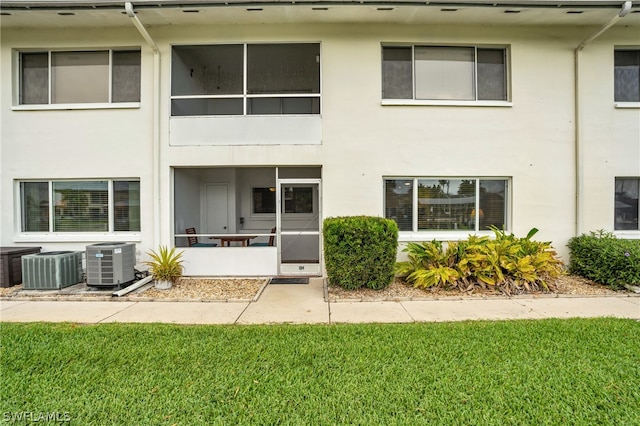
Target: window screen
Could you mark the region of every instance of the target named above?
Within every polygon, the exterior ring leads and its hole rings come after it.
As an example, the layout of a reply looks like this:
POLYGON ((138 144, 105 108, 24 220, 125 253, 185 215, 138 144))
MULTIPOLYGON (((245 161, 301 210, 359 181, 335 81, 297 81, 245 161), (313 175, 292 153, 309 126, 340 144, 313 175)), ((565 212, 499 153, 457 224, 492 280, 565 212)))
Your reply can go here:
POLYGON ((614 77, 615 85, 615 102, 640 102, 640 50, 616 50, 614 55, 615 69, 614 77))

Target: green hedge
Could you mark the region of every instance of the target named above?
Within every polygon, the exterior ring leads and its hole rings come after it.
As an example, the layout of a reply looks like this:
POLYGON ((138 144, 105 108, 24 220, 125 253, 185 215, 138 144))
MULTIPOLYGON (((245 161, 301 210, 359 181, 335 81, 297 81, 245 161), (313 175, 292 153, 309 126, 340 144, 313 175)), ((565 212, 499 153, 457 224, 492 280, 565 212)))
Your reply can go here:
POLYGON ((352 216, 348 217, 336 217, 324 219, 323 232, 325 256, 325 262, 329 284, 341 286, 346 289, 355 289, 363 287, 374 289, 381 289, 386 287, 393 281, 398 243, 398 228, 395 221, 379 217, 363 216, 352 216))
POLYGON ((570 250, 570 272, 584 277, 599 283, 608 285, 614 288, 620 288, 625 284, 640 285, 640 240, 631 240, 617 239, 613 234, 602 231, 598 231, 570 239, 568 246, 570 250))

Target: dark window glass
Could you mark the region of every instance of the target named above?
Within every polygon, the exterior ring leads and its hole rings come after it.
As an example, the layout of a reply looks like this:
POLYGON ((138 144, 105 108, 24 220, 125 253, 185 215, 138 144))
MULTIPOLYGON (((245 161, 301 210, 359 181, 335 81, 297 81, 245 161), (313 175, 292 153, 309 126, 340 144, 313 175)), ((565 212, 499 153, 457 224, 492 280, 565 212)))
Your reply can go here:
POLYGON ((23 182, 20 184, 21 198, 22 221, 21 228, 22 232, 47 232, 49 229, 49 186, 48 182, 23 182))
POLYGON ((253 213, 275 213, 276 209, 276 197, 275 188, 272 187, 268 188, 252 188, 253 206, 253 213))
POLYGON ((20 55, 21 61, 21 104, 48 104, 49 100, 49 74, 48 53, 23 53, 20 55))
POLYGON ((382 51, 383 58, 382 71, 382 77, 383 81, 382 94, 383 99, 409 99, 413 98, 412 68, 412 51, 411 47, 384 47, 382 51))
POLYGON ((507 100, 506 80, 505 53, 505 49, 477 49, 477 87, 479 100, 507 100))
POLYGON ((141 73, 140 68, 141 61, 140 50, 134 51, 113 51, 112 76, 112 102, 140 102, 141 73))
POLYGON ((313 213, 313 187, 299 187, 283 187, 283 193, 284 213, 313 213))
POLYGON ((640 178, 616 178, 615 183, 615 230, 640 230, 639 220, 640 178))
POLYGON ((114 231, 140 231, 140 182, 136 181, 113 181, 113 187, 114 231))
POLYGON ((309 93, 320 94, 320 53, 318 44, 253 44, 247 46, 247 94, 304 94, 309 93))
POLYGON ((243 93, 243 45, 209 45, 207 46, 174 46, 172 50, 171 93, 174 96, 199 95, 226 95, 243 93))

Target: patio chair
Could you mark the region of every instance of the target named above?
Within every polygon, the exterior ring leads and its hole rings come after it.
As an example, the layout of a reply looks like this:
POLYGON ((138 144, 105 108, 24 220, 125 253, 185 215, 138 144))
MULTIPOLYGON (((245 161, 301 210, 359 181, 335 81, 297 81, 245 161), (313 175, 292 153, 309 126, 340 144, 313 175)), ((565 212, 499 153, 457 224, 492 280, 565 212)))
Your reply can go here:
POLYGON ((260 242, 250 244, 250 246, 274 246, 275 235, 274 235, 276 231, 276 227, 273 227, 270 232, 271 234, 269 237, 268 243, 260 242))
MULTIPOLYGON (((194 236, 191 236, 187 237, 188 241, 188 246, 191 247, 216 247, 218 243, 201 243, 198 241, 198 237, 194 236)), ((191 227, 193 228, 187 228, 186 231, 187 234, 197 234, 195 228, 191 227)))

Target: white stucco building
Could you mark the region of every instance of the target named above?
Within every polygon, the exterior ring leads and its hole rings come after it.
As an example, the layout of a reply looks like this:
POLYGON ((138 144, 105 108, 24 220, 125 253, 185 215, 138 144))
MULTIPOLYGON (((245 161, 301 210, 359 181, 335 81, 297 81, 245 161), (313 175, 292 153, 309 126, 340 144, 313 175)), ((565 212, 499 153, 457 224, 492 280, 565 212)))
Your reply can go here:
POLYGON ((325 217, 362 214, 394 218, 400 226, 400 242, 463 238, 470 233, 487 233, 491 224, 524 236, 533 226, 540 230, 536 238, 551 242, 566 260, 568 239, 584 232, 605 229, 625 238, 639 238, 640 148, 640 1, 544 0, 414 2, 410 0, 336 2, 316 0, 278 2, 229 0, 37 1, 1 1, 0 101, 1 119, 0 239, 3 246, 40 246, 45 250, 83 250, 88 243, 135 242, 139 260, 159 244, 184 247, 187 275, 322 275, 322 222, 325 217), (195 228, 200 243, 217 244, 216 248, 187 245, 187 228, 195 228))

